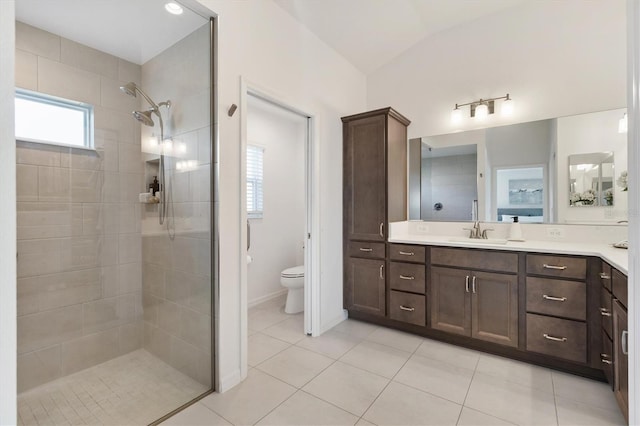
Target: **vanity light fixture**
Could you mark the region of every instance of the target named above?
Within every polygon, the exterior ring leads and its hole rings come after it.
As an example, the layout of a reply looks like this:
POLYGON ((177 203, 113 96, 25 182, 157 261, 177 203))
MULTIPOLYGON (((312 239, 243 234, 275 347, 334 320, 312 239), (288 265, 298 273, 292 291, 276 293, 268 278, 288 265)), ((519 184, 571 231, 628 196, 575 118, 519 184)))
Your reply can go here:
POLYGON ((627 133, 628 124, 627 117, 627 113, 625 112, 622 118, 619 120, 618 133, 627 133))
POLYGON ((170 13, 174 15, 181 15, 183 12, 183 8, 178 4, 174 2, 169 2, 165 4, 165 9, 170 13))
POLYGON ((480 99, 476 101, 460 104, 455 104, 455 108, 452 111, 451 120, 453 124, 459 124, 462 120, 463 113, 460 107, 466 106, 470 106, 470 117, 475 117, 479 119, 484 119, 489 115, 494 113, 495 109, 495 101, 500 100, 504 100, 501 107, 501 114, 504 116, 508 116, 512 115, 514 110, 513 101, 508 93, 505 96, 486 99, 480 99))

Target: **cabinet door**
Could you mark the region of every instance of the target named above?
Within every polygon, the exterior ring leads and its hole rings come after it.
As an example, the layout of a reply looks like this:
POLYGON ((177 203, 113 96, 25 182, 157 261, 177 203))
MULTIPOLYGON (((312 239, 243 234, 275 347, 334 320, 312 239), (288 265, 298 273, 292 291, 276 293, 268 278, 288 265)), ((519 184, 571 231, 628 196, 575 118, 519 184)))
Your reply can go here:
POLYGON ((431 292, 430 296, 431 304, 431 326, 435 329, 458 334, 469 336, 471 335, 471 304, 469 295, 471 283, 471 271, 436 267, 433 267, 431 271, 431 292))
POLYGON ((345 289, 348 293, 347 298, 347 308, 381 316, 385 316, 385 281, 384 260, 376 260, 353 258, 349 258, 347 265, 347 281, 345 289))
POLYGON ((518 280, 516 275, 501 274, 495 273, 473 272, 471 288, 472 337, 491 342, 514 347, 518 347, 518 280))
POLYGON ((616 298, 613 303, 613 307, 614 357, 614 392, 619 405, 628 423, 628 356, 625 352, 628 350, 627 317, 627 312, 616 298))
POLYGON ((385 241, 386 230, 382 228, 386 220, 386 181, 385 142, 386 120, 384 114, 352 121, 345 124, 344 131, 345 144, 344 149, 344 193, 345 215, 347 237, 351 240, 359 239, 385 241))

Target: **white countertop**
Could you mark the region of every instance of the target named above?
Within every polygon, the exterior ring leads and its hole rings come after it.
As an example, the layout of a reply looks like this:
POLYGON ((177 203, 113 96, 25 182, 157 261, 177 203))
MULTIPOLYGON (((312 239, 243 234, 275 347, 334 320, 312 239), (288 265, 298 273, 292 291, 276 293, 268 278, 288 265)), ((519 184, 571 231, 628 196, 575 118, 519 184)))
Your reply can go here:
POLYGON ((456 237, 448 236, 425 235, 405 234, 398 234, 387 240, 392 243, 397 243, 429 245, 455 247, 474 248, 497 250, 539 252, 548 253, 578 255, 595 256, 600 257, 617 269, 628 275, 628 250, 615 248, 608 244, 601 243, 565 242, 535 241, 536 240, 521 242, 508 241, 506 244, 483 244, 481 240, 473 240, 473 242, 468 242, 450 241, 456 237))

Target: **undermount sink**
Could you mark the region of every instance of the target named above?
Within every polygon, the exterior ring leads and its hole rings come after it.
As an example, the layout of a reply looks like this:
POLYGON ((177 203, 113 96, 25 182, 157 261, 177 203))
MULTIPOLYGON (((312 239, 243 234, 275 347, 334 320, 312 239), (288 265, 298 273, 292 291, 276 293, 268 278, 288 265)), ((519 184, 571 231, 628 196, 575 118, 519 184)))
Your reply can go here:
POLYGON ((470 244, 476 244, 483 245, 481 244, 500 245, 505 245, 508 241, 505 239, 499 239, 493 238, 483 239, 461 238, 453 238, 448 241, 453 242, 458 242, 470 244))

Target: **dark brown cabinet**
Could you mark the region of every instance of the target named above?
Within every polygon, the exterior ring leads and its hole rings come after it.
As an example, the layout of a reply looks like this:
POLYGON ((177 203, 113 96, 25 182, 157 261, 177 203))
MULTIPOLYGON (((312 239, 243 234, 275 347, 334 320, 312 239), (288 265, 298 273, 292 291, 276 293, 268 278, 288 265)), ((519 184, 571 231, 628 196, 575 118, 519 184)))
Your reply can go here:
POLYGON ((385 248, 389 222, 406 220, 406 196, 407 164, 406 160, 408 120, 390 107, 342 118, 343 126, 343 242, 344 264, 344 308, 378 316, 386 316, 386 252, 385 248))
POLYGON ((375 315, 384 316, 386 312, 385 305, 385 260, 354 258, 349 258, 347 264, 346 272, 347 280, 350 286, 350 291, 348 296, 347 305, 351 309, 375 315))
POLYGON ((614 393, 619 406, 628 423, 628 335, 627 311, 617 298, 613 303, 613 319, 614 339, 613 343, 614 371, 614 393))
POLYGON ((516 275, 472 271, 438 267, 433 267, 431 271, 431 324, 433 328, 503 345, 517 347, 518 343, 518 281, 516 275))

